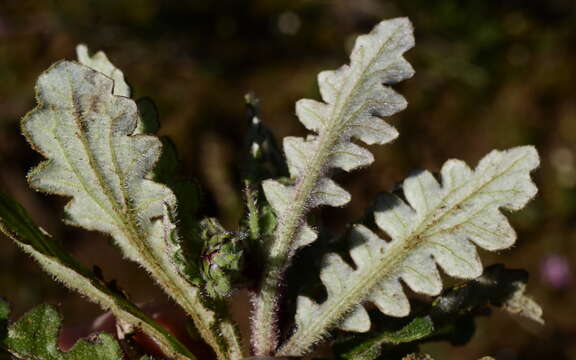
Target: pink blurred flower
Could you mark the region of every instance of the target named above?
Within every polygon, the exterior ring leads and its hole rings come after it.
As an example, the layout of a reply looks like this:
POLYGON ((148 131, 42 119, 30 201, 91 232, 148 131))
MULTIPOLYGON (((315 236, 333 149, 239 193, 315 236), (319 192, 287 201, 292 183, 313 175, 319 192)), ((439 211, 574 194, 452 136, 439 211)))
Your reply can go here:
POLYGON ((567 288, 572 282, 572 269, 566 257, 556 254, 545 256, 540 266, 540 276, 543 281, 550 286, 559 289, 567 288))

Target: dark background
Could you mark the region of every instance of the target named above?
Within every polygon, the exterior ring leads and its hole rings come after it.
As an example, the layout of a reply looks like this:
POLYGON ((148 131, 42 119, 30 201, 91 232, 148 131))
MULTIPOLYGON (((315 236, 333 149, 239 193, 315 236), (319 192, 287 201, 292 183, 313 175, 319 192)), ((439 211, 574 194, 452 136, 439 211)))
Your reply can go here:
MULTIPOLYGON (((576 4, 574 0, 491 1, 437 0, 266 0, 238 1, 68 0, 0 0, 0 186, 24 204, 43 227, 59 239, 86 264, 100 264, 108 278, 117 278, 138 302, 163 301, 164 297, 135 265, 124 262, 104 236, 67 227, 61 224, 63 199, 35 193, 26 186, 25 173, 41 159, 27 145, 18 128, 18 119, 34 106, 33 88, 36 77, 53 62, 63 58, 73 59, 75 45, 83 41, 93 50, 103 49, 125 74, 137 97, 147 95, 157 102, 162 122, 161 134, 171 136, 180 151, 183 177, 197 178, 206 190, 205 214, 221 216, 228 228, 235 228, 241 209, 238 172, 246 123, 243 95, 252 89, 262 99, 262 117, 278 137, 305 133, 294 115, 294 102, 301 97, 317 97, 316 75, 320 70, 335 68, 348 61, 347 54, 355 36, 370 30, 381 19, 407 15, 415 25, 417 46, 406 55, 417 71, 414 78, 396 87, 410 102, 407 110, 389 120, 402 134, 394 144, 372 148, 377 158, 375 165, 338 180, 354 194, 350 207, 326 210, 324 220, 337 231, 345 220, 357 218, 378 192, 390 189, 415 167, 437 171, 445 160, 456 157, 473 164, 493 148, 502 149, 524 144, 535 144, 542 157, 542 167, 533 175, 540 189, 539 197, 520 213, 510 216, 520 236, 514 249, 496 254, 482 254, 485 265, 500 262, 531 271, 529 291, 545 308, 545 328, 530 327, 498 312, 481 322, 473 342, 461 348, 433 344, 425 349, 439 359, 474 359, 486 354, 501 359, 576 359, 576 294, 572 274, 576 261, 576 90, 576 4)), ((61 304, 68 324, 77 324, 98 314, 99 310, 56 284, 4 237, 0 242, 0 293, 13 302, 16 315, 43 301, 61 304)))

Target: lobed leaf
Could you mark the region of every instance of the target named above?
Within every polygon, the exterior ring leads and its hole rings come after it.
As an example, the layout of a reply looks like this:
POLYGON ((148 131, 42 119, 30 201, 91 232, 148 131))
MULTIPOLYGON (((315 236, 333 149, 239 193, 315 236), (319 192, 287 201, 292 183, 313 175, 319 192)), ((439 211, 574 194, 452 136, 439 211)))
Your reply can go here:
POLYGON ((317 133, 306 138, 286 137, 283 143, 291 177, 295 185, 287 186, 275 180, 267 180, 263 185, 266 196, 273 206, 280 219, 280 226, 277 233, 280 238, 277 242, 287 241, 301 246, 313 241, 314 234, 289 228, 293 217, 302 218, 305 212, 300 207, 307 209, 323 205, 342 206, 349 202, 351 196, 326 176, 333 168, 348 171, 371 164, 374 159, 369 151, 353 143, 350 139, 357 138, 367 144, 386 144, 398 136, 397 131, 381 119, 403 110, 407 104, 404 98, 386 85, 395 83, 413 76, 413 69, 401 55, 415 44, 409 19, 400 18, 381 22, 370 34, 358 37, 351 55, 351 62, 337 70, 320 72, 318 80, 323 102, 307 99, 299 100, 296 105, 296 113, 306 128, 317 133), (285 236, 284 231, 291 231, 285 236), (293 239, 287 237, 301 237, 293 239))
POLYGON ((156 137, 144 135, 131 136, 138 121, 136 104, 130 99, 112 95, 113 82, 96 71, 72 62, 62 61, 53 66, 38 79, 37 90, 38 107, 24 118, 22 124, 23 131, 33 147, 49 159, 31 171, 28 176, 30 184, 35 189, 72 198, 66 207, 67 221, 74 225, 111 234, 131 260, 141 261, 141 254, 148 245, 141 240, 151 240, 154 225, 152 219, 163 216, 164 203, 175 207, 175 198, 167 187, 145 179, 145 175, 151 171, 161 152, 161 144, 156 137))
POLYGON ((399 136, 396 130, 381 119, 403 110, 407 104, 406 100, 388 86, 412 76, 414 72, 410 64, 403 58, 403 54, 414 45, 412 26, 407 18, 399 18, 381 22, 370 34, 359 36, 350 57, 350 63, 337 70, 320 72, 318 82, 323 102, 307 99, 299 100, 296 105, 296 113, 303 125, 316 134, 305 138, 289 137, 284 139, 283 146, 292 182, 288 185, 277 180, 267 180, 263 182, 263 189, 278 218, 278 224, 273 242, 271 243, 261 293, 255 302, 256 306, 253 327, 264 334, 264 338, 254 338, 254 345, 259 355, 269 354, 276 346, 276 341, 270 338, 276 335, 274 314, 279 295, 279 284, 292 256, 299 247, 309 244, 316 239, 316 233, 306 222, 306 216, 309 210, 322 205, 342 206, 350 202, 350 194, 328 177, 336 168, 348 171, 371 164, 374 159, 368 150, 352 142, 353 137, 367 144, 385 144, 399 136))
MULTIPOLYGON (((408 318, 376 322, 370 332, 363 334, 350 334, 341 339, 335 341, 333 348, 337 358, 354 359, 354 360, 383 358, 389 355, 384 346, 417 341, 418 343, 427 342, 449 341, 452 345, 462 345, 468 343, 474 334, 475 327, 474 323, 476 316, 483 316, 490 305, 507 309, 507 304, 519 297, 526 298, 524 294, 528 275, 526 271, 506 268, 499 263, 485 268, 481 277, 459 283, 442 291, 441 295, 435 297, 432 303, 421 304, 408 318), (426 316, 414 315, 414 312, 421 314, 427 314, 426 316)), ((527 313, 539 315, 537 317, 529 316, 534 321, 541 322, 540 316, 542 312, 538 305, 530 298, 530 309, 538 309, 539 311, 527 313)), ((394 347, 390 347, 389 351, 394 352, 394 347)))
POLYGON ((406 202, 398 196, 387 194, 380 197, 376 204, 375 221, 379 228, 388 234, 390 241, 384 241, 364 225, 355 225, 351 231, 352 248, 349 253, 355 264, 355 269, 335 254, 327 254, 320 276, 328 293, 327 300, 320 305, 305 297, 299 297, 296 318, 296 331, 278 353, 284 355, 299 355, 326 334, 327 329, 335 325, 347 331, 365 332, 370 329, 370 318, 361 303, 365 301, 371 302, 383 313, 390 316, 402 317, 409 314, 410 306, 403 289, 403 282, 414 292, 436 296, 443 288, 437 264, 449 275, 467 280, 482 275, 482 266, 474 245, 493 251, 511 247, 517 236, 500 209, 519 210, 538 192, 530 177, 530 172, 539 165, 539 156, 533 147, 525 146, 503 151, 493 151, 482 159, 474 172, 463 161, 451 160, 445 163, 441 171, 441 184, 429 172, 423 171, 406 179, 402 187, 406 202))
POLYGON ((123 72, 111 63, 105 53, 100 51, 90 57, 88 47, 84 44, 79 44, 76 48, 77 57, 79 62, 80 63, 93 69, 105 75, 114 81, 114 85, 113 94, 115 95, 127 97, 131 97, 131 91, 130 86, 126 83, 123 72))
POLYGON ((138 128, 142 123, 136 102, 128 98, 114 94, 116 84, 111 78, 86 66, 71 61, 59 61, 40 76, 36 86, 38 106, 22 120, 22 129, 31 146, 48 159, 28 173, 29 185, 38 190, 71 198, 65 209, 68 223, 90 230, 97 230, 111 235, 126 257, 140 264, 194 320, 201 334, 219 353, 221 358, 228 356, 241 357, 241 350, 233 324, 223 320, 216 325, 216 313, 202 305, 198 289, 191 285, 179 272, 183 269, 174 258, 181 245, 173 220, 176 216, 176 197, 168 187, 148 179, 161 155, 162 143, 157 137, 139 133, 138 128), (224 355, 228 346, 221 333, 229 334, 231 354, 224 355))

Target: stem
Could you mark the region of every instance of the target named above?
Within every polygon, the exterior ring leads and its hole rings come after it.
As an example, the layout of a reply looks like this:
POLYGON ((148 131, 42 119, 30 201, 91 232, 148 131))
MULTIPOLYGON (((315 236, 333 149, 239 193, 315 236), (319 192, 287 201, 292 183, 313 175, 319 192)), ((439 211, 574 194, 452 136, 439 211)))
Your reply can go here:
POLYGON ((253 182, 248 179, 244 179, 245 192, 245 199, 247 207, 247 220, 248 228, 250 232, 250 239, 254 242, 259 240, 260 236, 260 212, 257 204, 258 200, 255 192, 253 182))
POLYGON ((285 212, 280 220, 276 238, 269 250, 269 256, 264 272, 264 277, 261 288, 254 301, 254 312, 252 324, 253 344, 256 355, 264 356, 273 354, 278 344, 278 314, 277 310, 280 299, 280 286, 284 273, 289 265, 294 239, 299 228, 304 222, 308 210, 306 205, 318 181, 324 174, 323 168, 332 148, 338 140, 338 136, 331 136, 330 129, 321 135, 318 150, 309 164, 306 174, 298 184, 296 188, 296 195, 289 210, 285 212))

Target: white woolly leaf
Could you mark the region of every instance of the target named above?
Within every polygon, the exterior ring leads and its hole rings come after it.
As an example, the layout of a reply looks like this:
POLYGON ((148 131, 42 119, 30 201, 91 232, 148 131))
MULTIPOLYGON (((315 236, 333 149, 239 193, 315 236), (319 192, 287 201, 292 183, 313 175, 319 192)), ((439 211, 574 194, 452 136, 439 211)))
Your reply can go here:
POLYGON ((145 135, 131 136, 139 119, 135 102, 127 98, 113 95, 113 80, 75 62, 62 61, 57 63, 39 77, 37 85, 38 107, 26 116, 22 123, 23 132, 34 148, 48 158, 29 173, 28 180, 33 188, 49 193, 70 196, 71 200, 66 207, 67 221, 74 225, 111 234, 124 251, 126 256, 137 262, 142 262, 142 252, 148 252, 153 230, 153 218, 163 217, 164 205, 176 206, 174 194, 165 186, 143 178, 151 170, 161 154, 161 143, 156 137, 145 135))
POLYGON ((129 86, 125 81, 123 72, 112 64, 104 52, 99 51, 92 56, 89 55, 89 51, 87 46, 83 44, 79 44, 76 48, 77 57, 80 63, 93 69, 111 78, 114 82, 113 94, 118 96, 131 97, 131 91, 129 86))
MULTIPOLYGON (((123 72, 113 64, 110 61, 107 56, 103 51, 99 51, 90 57, 89 50, 87 46, 83 44, 79 44, 76 48, 76 52, 79 63, 103 74, 112 79, 114 83, 113 90, 113 94, 118 96, 129 97, 132 95, 131 88, 125 80, 123 72)), ((159 125, 156 117, 155 110, 149 110, 150 100, 145 98, 138 100, 137 104, 141 113, 136 128, 132 134, 142 134, 148 132, 155 133, 159 125)))
POLYGON ((282 355, 300 355, 323 336, 330 327, 336 326, 353 331, 369 331, 371 322, 364 310, 360 310, 359 304, 366 301, 375 304, 380 311, 389 316, 403 317, 409 314, 410 306, 401 284, 403 282, 415 292, 430 295, 437 295, 443 289, 438 266, 451 276, 469 280, 480 276, 483 268, 474 245, 491 251, 509 248, 514 242, 517 236, 500 209, 519 210, 538 192, 530 177, 530 172, 539 165, 539 157, 534 147, 526 146, 503 151, 493 151, 482 159, 474 172, 463 161, 451 160, 445 163, 440 173, 441 183, 429 172, 423 171, 406 179, 402 187, 406 202, 395 195, 387 194, 380 197, 376 203, 375 220, 379 228, 389 236, 389 241, 383 240, 363 225, 356 225, 351 231, 351 255, 355 268, 345 263, 337 254, 327 254, 320 275, 329 295, 324 303, 318 305, 305 298, 299 298, 296 320, 296 332, 280 351, 282 355))
POLYGON ((285 185, 276 180, 263 181, 263 189, 278 218, 278 227, 270 247, 264 287, 255 303, 254 328, 265 334, 262 339, 256 338, 253 343, 258 354, 267 354, 277 345, 269 341, 269 334, 274 332, 274 318, 269 316, 277 302, 279 281, 296 249, 315 241, 316 233, 306 225, 305 217, 310 209, 321 205, 342 206, 350 202, 350 194, 328 177, 335 168, 349 171, 373 163, 373 156, 369 151, 352 142, 353 137, 367 144, 384 144, 394 140, 399 133, 382 119, 403 110, 407 104, 406 100, 388 86, 413 76, 413 68, 403 57, 404 53, 414 45, 412 25, 405 17, 380 22, 371 33, 358 37, 350 57, 350 64, 333 71, 323 71, 318 76, 318 82, 323 102, 307 99, 299 100, 296 105, 296 114, 304 126, 316 134, 304 138, 288 137, 284 139, 283 145, 293 185, 285 185))
POLYGON ((306 138, 290 137, 284 138, 284 149, 290 172, 295 184, 281 191, 284 196, 277 194, 280 190, 277 181, 269 180, 264 183, 264 191, 280 218, 279 234, 283 241, 292 241, 284 232, 290 230, 290 238, 295 236, 295 229, 288 229, 294 218, 302 219, 305 209, 322 205, 341 206, 349 202, 350 195, 325 176, 331 169, 338 168, 348 171, 371 164, 374 159, 369 151, 351 142, 352 137, 369 144, 384 144, 396 138, 399 133, 381 119, 404 109, 407 103, 404 98, 386 85, 411 77, 413 73, 412 67, 401 55, 415 44, 409 19, 402 18, 382 22, 369 34, 358 37, 351 55, 351 62, 334 71, 324 71, 319 74, 318 80, 323 102, 306 99, 300 100, 296 105, 296 112, 303 125, 318 134, 306 138), (282 204, 274 200, 279 198, 286 199, 282 204))
MULTIPOLYGON (((168 187, 146 178, 152 171, 161 154, 162 144, 158 137, 137 133, 137 127, 141 122, 136 103, 129 98, 115 95, 117 85, 110 77, 76 62, 62 61, 55 64, 40 76, 36 86, 38 106, 22 120, 22 129, 31 146, 48 159, 29 172, 28 179, 32 187, 44 192, 66 196, 71 199, 65 209, 68 222, 73 225, 110 234, 126 256, 144 267, 177 303, 191 315, 200 333, 217 351, 221 360, 227 357, 221 333, 236 331, 230 323, 222 321, 215 327, 216 314, 201 303, 199 291, 182 277, 174 257, 179 243, 172 219, 176 206, 176 197, 168 187)), ((241 352, 239 344, 233 344, 228 353, 241 352)), ((105 58, 102 54, 97 65, 101 66, 105 58)))

